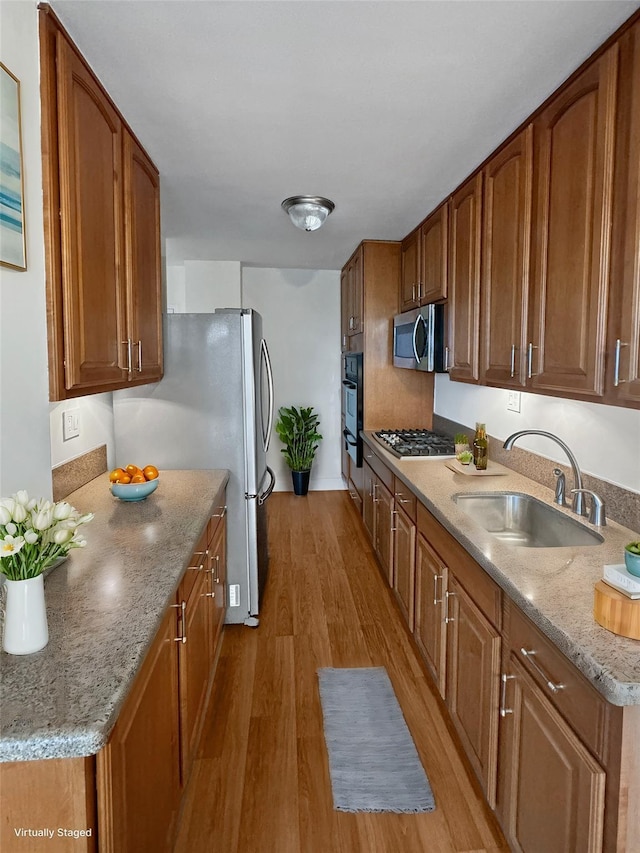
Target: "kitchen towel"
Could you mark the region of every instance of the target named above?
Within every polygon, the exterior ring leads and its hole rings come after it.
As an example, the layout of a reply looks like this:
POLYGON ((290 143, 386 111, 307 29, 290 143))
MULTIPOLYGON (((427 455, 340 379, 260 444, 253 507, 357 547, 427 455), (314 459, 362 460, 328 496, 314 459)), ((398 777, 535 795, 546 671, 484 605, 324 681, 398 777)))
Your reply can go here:
POLYGON ((348 812, 384 812, 409 813, 430 812, 436 808, 432 791, 387 673, 384 667, 367 668, 322 668, 318 670, 319 685, 334 804, 336 810, 348 812))

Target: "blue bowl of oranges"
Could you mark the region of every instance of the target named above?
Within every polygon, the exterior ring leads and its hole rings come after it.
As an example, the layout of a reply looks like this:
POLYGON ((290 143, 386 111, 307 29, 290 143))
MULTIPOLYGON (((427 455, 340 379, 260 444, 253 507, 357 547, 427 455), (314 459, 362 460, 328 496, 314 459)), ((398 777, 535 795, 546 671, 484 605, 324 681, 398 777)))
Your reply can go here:
POLYGON ((111 493, 120 500, 127 501, 140 501, 145 499, 156 490, 159 484, 159 471, 154 465, 146 465, 143 469, 136 465, 130 464, 122 468, 114 468, 109 475, 111 486, 111 493))

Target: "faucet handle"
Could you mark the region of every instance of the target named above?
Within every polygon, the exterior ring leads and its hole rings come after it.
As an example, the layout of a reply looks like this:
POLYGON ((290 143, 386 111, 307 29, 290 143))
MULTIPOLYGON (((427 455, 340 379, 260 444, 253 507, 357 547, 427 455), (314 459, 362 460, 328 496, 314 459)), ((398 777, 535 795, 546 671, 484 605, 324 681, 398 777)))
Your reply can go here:
POLYGON ((564 473, 558 468, 553 468, 553 474, 557 478, 556 482, 554 502, 561 506, 565 506, 566 479, 564 473))
POLYGON ((605 502, 597 494, 590 490, 582 488, 578 489, 571 489, 572 494, 583 493, 591 495, 591 497, 588 521, 596 526, 606 526, 605 502))

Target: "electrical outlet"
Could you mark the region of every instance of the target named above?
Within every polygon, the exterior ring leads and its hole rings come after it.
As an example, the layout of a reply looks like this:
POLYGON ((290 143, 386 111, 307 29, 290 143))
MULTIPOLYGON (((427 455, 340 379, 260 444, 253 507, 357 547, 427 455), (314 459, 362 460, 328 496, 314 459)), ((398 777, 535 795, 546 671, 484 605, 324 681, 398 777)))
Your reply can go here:
POLYGON ((63 442, 80 436, 80 411, 77 407, 63 412, 63 442))
POLYGON ((517 391, 512 391, 508 391, 507 404, 506 408, 509 411, 520 413, 521 409, 521 392, 517 391))
POLYGON ((230 584, 229 587, 229 606, 235 607, 240 605, 240 584, 230 584))

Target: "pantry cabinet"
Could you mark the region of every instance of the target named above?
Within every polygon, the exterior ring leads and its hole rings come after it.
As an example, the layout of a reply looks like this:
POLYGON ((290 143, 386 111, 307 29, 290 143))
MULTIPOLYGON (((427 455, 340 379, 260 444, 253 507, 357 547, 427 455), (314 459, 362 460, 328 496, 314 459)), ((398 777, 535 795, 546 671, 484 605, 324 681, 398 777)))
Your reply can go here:
POLYGON ((448 271, 449 293, 447 365, 451 379, 459 381, 477 382, 479 375, 479 325, 482 206, 482 173, 478 173, 455 193, 450 202, 449 261, 448 271))
POLYGON ((518 388, 526 385, 525 357, 527 340, 531 219, 532 201, 532 167, 533 161, 532 128, 530 125, 497 154, 484 169, 484 196, 483 203, 480 358, 480 379, 487 384, 518 388))
POLYGON ((161 378, 162 370, 159 187, 158 173, 110 98, 48 6, 39 10, 40 22, 42 136, 47 284, 50 398, 54 400, 119 388, 161 378))
POLYGON ((531 318, 527 358, 527 375, 531 388, 537 391, 580 395, 589 399, 599 399, 604 393, 604 361, 610 256, 618 46, 614 45, 557 95, 534 120, 534 213, 531 318))

